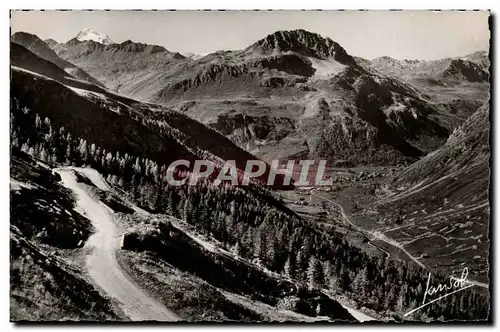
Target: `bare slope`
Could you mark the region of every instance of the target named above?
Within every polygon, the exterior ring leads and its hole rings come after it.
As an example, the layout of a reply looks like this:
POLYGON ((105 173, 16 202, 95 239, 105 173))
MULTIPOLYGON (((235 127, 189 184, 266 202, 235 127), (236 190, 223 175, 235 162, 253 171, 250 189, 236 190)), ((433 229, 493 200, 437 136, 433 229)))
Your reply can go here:
POLYGON ((111 89, 134 98, 145 101, 151 100, 151 96, 159 90, 169 71, 180 63, 185 62, 185 57, 176 52, 170 52, 162 46, 139 43, 128 40, 120 44, 112 43, 106 45, 92 40, 80 40, 74 38, 65 43, 51 43, 51 48, 62 58, 86 70, 111 89))
POLYGON ((43 41, 35 35, 23 32, 17 32, 10 37, 12 42, 22 45, 35 54, 40 57, 55 64, 69 74, 75 77, 99 86, 103 86, 100 82, 80 68, 69 62, 62 59, 43 41))

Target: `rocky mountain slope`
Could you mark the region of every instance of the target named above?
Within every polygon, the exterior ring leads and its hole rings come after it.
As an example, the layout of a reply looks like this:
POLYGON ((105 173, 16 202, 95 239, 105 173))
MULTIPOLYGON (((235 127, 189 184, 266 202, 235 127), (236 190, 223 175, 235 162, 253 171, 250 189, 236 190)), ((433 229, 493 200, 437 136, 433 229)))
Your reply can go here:
POLYGON ((100 43, 98 38, 83 40, 76 37, 65 43, 50 42, 51 48, 62 58, 79 66, 89 72, 111 89, 133 98, 145 101, 151 100, 150 96, 161 88, 157 86, 162 83, 167 72, 187 58, 176 52, 170 52, 162 46, 137 43, 130 40, 120 43, 100 43))
MULTIPOLYGON (((467 57, 453 59, 453 58, 431 61, 407 60, 399 60, 384 56, 372 60, 369 65, 377 70, 393 76, 404 78, 410 80, 424 79, 433 80, 442 84, 448 83, 453 84, 452 80, 459 80, 471 82, 487 82, 489 77, 487 69, 485 71, 485 63, 483 59, 477 60, 478 64, 467 57)), ((474 55, 469 55, 473 59, 474 55)))
MULTIPOLYGON (((414 161, 437 147, 442 146, 394 178, 392 185, 366 188, 381 199, 370 209, 385 229, 415 256, 432 240, 434 266, 425 262, 439 282, 449 277, 432 268, 462 266, 463 253, 474 254, 466 262, 477 262, 474 276, 484 273, 485 223, 487 213, 485 161, 488 155, 487 106, 447 137, 473 107, 453 106, 466 109, 452 118, 446 106, 455 100, 436 99, 429 91, 366 66, 332 40, 303 30, 276 32, 240 51, 220 51, 198 59, 187 59, 161 47, 130 42, 108 44, 75 38, 64 44, 47 41, 60 57, 73 60, 107 84, 106 88, 84 82, 18 44, 11 44, 11 150, 29 154, 43 168, 76 166, 93 171, 107 185, 98 187, 85 171, 75 172, 76 188, 87 191, 89 199, 106 210, 125 233, 117 258, 134 282, 172 310, 191 319, 267 321, 275 317, 312 321, 318 319, 353 319, 334 298, 341 293, 380 315, 401 318, 406 309, 418 306, 429 271, 412 262, 397 259, 390 254, 380 256, 349 240, 352 227, 341 233, 335 226, 346 224, 344 215, 324 215, 323 223, 315 223, 290 210, 277 193, 260 186, 258 182, 248 187, 214 184, 211 178, 194 186, 170 186, 166 166, 175 159, 209 159, 218 165, 227 159, 236 159, 239 171, 256 154, 265 158, 325 158, 341 164, 391 164, 414 161), (136 100, 119 94, 127 92, 162 104, 136 100)), ((17 249, 20 235, 48 248, 79 249, 92 231, 87 220, 71 212, 70 195, 54 195, 20 177, 11 179, 13 190, 23 194, 13 199, 16 211, 12 236, 17 249), (44 214, 42 218, 23 218, 23 212, 44 214), (68 238, 64 244, 54 240, 58 234, 68 238), (36 188, 36 198, 24 190, 36 188)), ((488 315, 487 295, 467 290, 454 297, 452 306, 422 309, 414 318, 455 319, 485 319, 488 315)), ((74 312, 72 317, 120 317, 102 294, 86 286, 93 283, 88 279, 81 291, 64 287, 61 295, 49 297, 47 307, 59 306, 62 299, 83 293, 85 301, 70 304, 82 308, 98 308, 100 315, 91 310, 74 312)), ((45 264, 19 283, 11 280, 11 289, 32 288, 35 279, 48 288, 45 264)), ((26 303, 40 302, 45 292, 40 296, 21 294, 14 317, 34 317, 26 303)), ((483 97, 467 87, 461 94, 477 102, 483 97)), ((454 76, 455 88, 464 88, 463 76, 454 76)), ((63 268, 64 280, 70 280, 64 261, 52 264, 63 268)), ((28 252, 15 249, 12 257, 32 257, 28 252)), ((468 82, 483 93, 488 83, 468 82)), ((48 169, 41 181, 58 181, 48 169)), ((189 168, 175 174, 189 175, 189 168)), ((37 263, 46 262, 44 253, 37 263)))
POLYGON ((463 57, 463 59, 473 62, 478 65, 484 70, 489 73, 490 63, 489 55, 487 51, 478 51, 463 57))
POLYGON ((76 39, 79 41, 83 41, 92 40, 101 44, 107 45, 115 43, 106 35, 102 35, 89 28, 86 28, 82 30, 77 34, 76 39))
POLYGON ((433 62, 405 61, 383 58, 372 61, 352 57, 334 40, 303 30, 274 32, 242 50, 217 52, 201 57, 185 57, 159 46, 128 42, 107 45, 92 41, 71 40, 64 44, 50 44, 59 56, 80 66, 94 75, 107 86, 133 98, 160 103, 179 111, 220 131, 240 146, 265 159, 303 157, 326 158, 335 163, 360 164, 392 164, 411 161, 440 146, 451 131, 471 113, 461 111, 460 100, 471 110, 487 98, 483 92, 489 76, 480 66, 466 59, 446 59, 433 62), (444 90, 437 93, 433 89, 437 83, 444 90))
POLYGON ((62 59, 52 50, 50 46, 35 35, 23 32, 17 32, 11 36, 11 41, 23 46, 41 58, 53 63, 62 69, 67 73, 77 78, 99 86, 104 86, 100 82, 83 70, 75 65, 62 59))
POLYGON ((466 56, 432 61, 406 60, 399 60, 388 57, 381 57, 364 64, 365 67, 372 68, 387 75, 401 79, 418 88, 429 102, 443 111, 439 113, 439 122, 449 130, 453 130, 484 103, 489 97, 489 61, 487 52, 477 52, 466 56))
MULTIPOLYGON (((212 160, 218 168, 226 160, 235 160, 238 170, 244 170, 247 160, 253 160, 257 158, 215 131, 183 115, 158 105, 143 103, 117 95, 108 90, 73 79, 57 66, 36 56, 21 46, 13 44, 11 48, 12 76, 11 83, 14 106, 18 109, 37 109, 40 117, 50 117, 58 127, 62 126, 76 136, 89 141, 108 151, 125 151, 138 157, 148 159, 154 162, 168 166, 172 161, 180 159, 193 160, 199 158, 212 160)), ((267 181, 268 168, 262 178, 267 181)), ((37 135, 36 128, 32 128, 32 134, 37 135)), ((277 175, 277 185, 282 176, 277 175)))
MULTIPOLYGON (((71 77, 52 63, 38 57, 20 45, 13 45, 11 55, 13 59, 11 87, 11 139, 14 156, 12 173, 19 173, 15 155, 20 154, 42 170, 28 170, 12 179, 13 243, 21 245, 25 242, 18 237, 28 237, 41 245, 62 248, 81 248, 93 231, 87 219, 73 210, 72 195, 62 188, 51 168, 63 165, 89 165, 100 170, 120 194, 107 193, 94 189, 89 197, 98 197, 116 212, 128 214, 134 210, 177 213, 181 211, 185 220, 195 224, 199 222, 198 209, 202 204, 213 204, 213 199, 204 199, 189 208, 190 202, 175 204, 176 200, 216 191, 219 203, 239 196, 256 203, 255 213, 259 215, 254 221, 262 222, 268 210, 267 224, 272 222, 271 215, 275 214, 284 220, 297 218, 271 195, 254 187, 244 189, 204 185, 187 187, 168 186, 165 180, 165 165, 174 159, 207 158, 222 160, 222 156, 250 155, 216 132, 180 114, 170 114, 160 106, 142 103, 115 95, 107 90, 95 87, 95 91, 73 86, 71 77), (135 200, 142 207, 127 208, 129 199, 135 200), (36 182, 29 180, 33 173, 44 171, 36 182)), ((318 316, 333 319, 353 320, 352 316, 335 301, 320 291, 294 288, 290 294, 276 293, 272 285, 281 285, 284 279, 277 274, 266 273, 257 265, 246 263, 240 258, 226 258, 207 253, 205 248, 181 237, 171 250, 203 258, 203 264, 217 268, 219 275, 227 279, 236 273, 251 275, 250 279, 241 281, 241 289, 229 289, 229 297, 238 299, 235 304, 212 286, 211 290, 218 298, 211 296, 212 304, 206 308, 199 302, 197 310, 204 313, 215 305, 227 315, 213 318, 265 320, 265 310, 255 312, 248 307, 273 306, 275 314, 296 319, 311 320, 318 316), (256 276, 265 281, 267 288, 261 290, 256 276), (237 298, 242 289, 246 291, 247 297, 237 298), (256 299, 249 298, 255 292, 256 299)), ((45 256, 35 255, 37 264, 42 260, 42 269, 35 268, 28 274, 24 269, 34 254, 15 249, 12 253, 15 260, 11 267, 13 275, 21 275, 20 280, 11 280, 11 286, 16 298, 13 319, 93 319, 123 319, 122 313, 115 313, 115 309, 102 292, 93 291, 87 280, 93 283, 85 273, 76 276, 64 264, 80 264, 85 252, 70 255, 68 263, 61 259, 46 260, 45 256), (40 294, 20 293, 24 286, 30 284, 35 279, 51 289, 61 287, 58 291, 40 289, 40 294), (46 310, 28 303, 39 301, 45 293, 47 302, 54 310, 51 315, 46 310), (50 278, 48 273, 57 273, 56 283, 43 282, 43 278, 50 278), (91 310, 82 313, 93 301, 101 301, 92 306, 98 313, 91 310), (73 288, 66 290, 66 280, 73 280, 73 288), (73 313, 65 312, 74 306, 73 313)), ((190 282, 199 284, 198 292, 204 292, 204 283, 213 282, 207 269, 194 270, 182 264, 191 259, 176 263, 176 273, 191 274, 190 282)), ((206 219, 206 224, 227 219, 223 216, 234 202, 219 208, 205 209, 215 215, 206 219)), ((86 188, 92 187, 92 180, 82 173, 75 178, 86 188)), ((149 235, 143 245, 155 245, 155 241, 149 242, 149 235)), ((288 282, 281 287, 287 290, 294 282, 288 282)), ((173 232, 166 232, 166 241, 173 243, 168 238, 173 232)), ((245 209, 254 209, 247 201, 245 209)), ((240 206, 238 213, 246 210, 240 206)), ((180 300, 180 307, 187 305, 180 300)), ((233 287, 227 281, 226 287, 233 287)))
POLYGON ((163 102, 227 134, 234 141, 266 159, 300 156, 318 157, 351 164, 368 163, 395 163, 414 158, 439 146, 447 135, 447 130, 436 121, 437 110, 412 86, 393 78, 360 66, 341 46, 330 39, 302 30, 276 32, 240 51, 213 54, 188 64, 176 73, 178 83, 171 83, 156 96, 163 102), (190 100, 184 103, 173 102, 178 99, 190 100))

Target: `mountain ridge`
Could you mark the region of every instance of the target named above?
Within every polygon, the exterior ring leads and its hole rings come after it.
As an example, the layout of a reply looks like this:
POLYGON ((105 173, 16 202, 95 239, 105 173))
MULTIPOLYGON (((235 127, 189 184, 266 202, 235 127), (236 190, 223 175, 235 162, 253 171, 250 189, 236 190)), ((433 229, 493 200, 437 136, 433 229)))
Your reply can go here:
MULTIPOLYGON (((200 57, 185 57, 160 47, 157 52, 146 52, 147 48, 155 50, 155 46, 146 46, 128 41, 120 44, 104 45, 90 41, 82 43, 74 40, 68 41, 64 49, 56 50, 60 56, 79 65, 93 73, 109 87, 139 100, 165 104, 176 109, 193 102, 194 107, 186 108, 186 114, 224 132, 239 145, 269 158, 293 156, 325 157, 343 160, 352 159, 352 163, 369 162, 397 163, 415 159, 443 143, 449 129, 453 129, 458 120, 449 118, 442 105, 430 100, 428 95, 416 88, 417 83, 400 79, 382 70, 367 60, 351 56, 338 43, 327 37, 301 29, 272 32, 241 50, 216 52, 200 57), (258 100, 269 112, 263 115, 261 111, 247 113, 245 117, 253 127, 246 127, 242 117, 228 117, 226 100, 258 100), (294 111, 284 118, 280 115, 275 118, 273 112, 280 113, 272 99, 280 100, 282 105, 303 109, 298 112, 294 111), (207 111, 202 111, 203 104, 215 105, 214 100, 220 100, 217 113, 222 117, 214 121, 207 111), (288 123, 286 132, 274 134, 279 123, 288 123), (140 58, 125 50, 131 45, 139 50, 140 58), (272 120, 270 124, 264 124, 262 115, 272 120), (274 146, 281 147, 282 154, 276 155, 274 146), (373 151, 361 157, 361 149, 373 151), (317 127, 320 122, 326 120, 325 128, 317 127), (329 107, 319 106, 322 99, 329 107), (257 122, 260 134, 255 135, 257 122), (364 142, 359 135, 370 138, 364 142), (232 133, 227 128, 234 128, 232 133)), ((456 82, 463 80, 484 82, 483 70, 466 60, 439 61, 440 75, 456 82)), ((421 62, 404 62, 405 66, 414 66, 421 62)), ((384 62, 400 63, 387 57, 384 62)), ((424 84, 429 85, 427 75, 424 84)))
POLYGON ((77 66, 61 58, 54 52, 50 46, 35 35, 23 32, 16 32, 11 37, 11 41, 23 46, 40 57, 55 64, 72 76, 102 87, 104 85, 85 71, 77 66))

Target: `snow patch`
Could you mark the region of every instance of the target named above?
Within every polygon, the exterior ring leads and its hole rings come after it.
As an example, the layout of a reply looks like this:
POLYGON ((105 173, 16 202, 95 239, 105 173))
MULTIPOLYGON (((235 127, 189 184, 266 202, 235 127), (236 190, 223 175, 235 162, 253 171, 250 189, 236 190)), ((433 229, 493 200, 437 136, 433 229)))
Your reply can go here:
POLYGON ((19 191, 24 188, 25 189, 34 189, 36 188, 32 185, 28 183, 22 182, 14 179, 10 179, 10 191, 18 192, 19 191))
POLYGON ((48 77, 32 71, 22 68, 15 66, 11 66, 12 69, 16 71, 23 72, 27 73, 40 78, 47 80, 52 80, 52 79, 48 77))
POLYGON ((335 75, 343 71, 347 66, 344 65, 332 59, 326 60, 318 59, 310 57, 308 59, 312 62, 312 66, 316 71, 314 76, 318 78, 325 78, 332 75, 335 75))
POLYGON ((75 38, 79 41, 85 41, 90 40, 106 45, 113 44, 114 42, 106 35, 100 34, 89 28, 84 28, 86 29, 81 30, 75 38))
POLYGON ((105 101, 108 99, 104 94, 91 91, 83 89, 73 87, 65 85, 65 86, 73 91, 79 95, 83 97, 88 97, 86 98, 92 97, 96 97, 105 101))

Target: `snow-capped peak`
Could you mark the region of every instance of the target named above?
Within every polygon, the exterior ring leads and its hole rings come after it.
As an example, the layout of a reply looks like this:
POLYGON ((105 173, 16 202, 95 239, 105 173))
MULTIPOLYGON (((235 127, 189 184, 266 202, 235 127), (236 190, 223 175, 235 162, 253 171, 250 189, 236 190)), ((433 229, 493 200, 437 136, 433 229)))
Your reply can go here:
POLYGON ((190 58, 194 60, 200 59, 201 58, 209 54, 210 53, 206 53, 198 54, 191 52, 187 52, 189 53, 184 53, 183 55, 188 58, 190 58))
POLYGON ((89 28, 84 28, 86 29, 81 30, 76 37, 77 40, 82 41, 92 40, 99 43, 106 45, 108 45, 114 43, 109 37, 110 36, 100 34, 96 32, 89 28))

